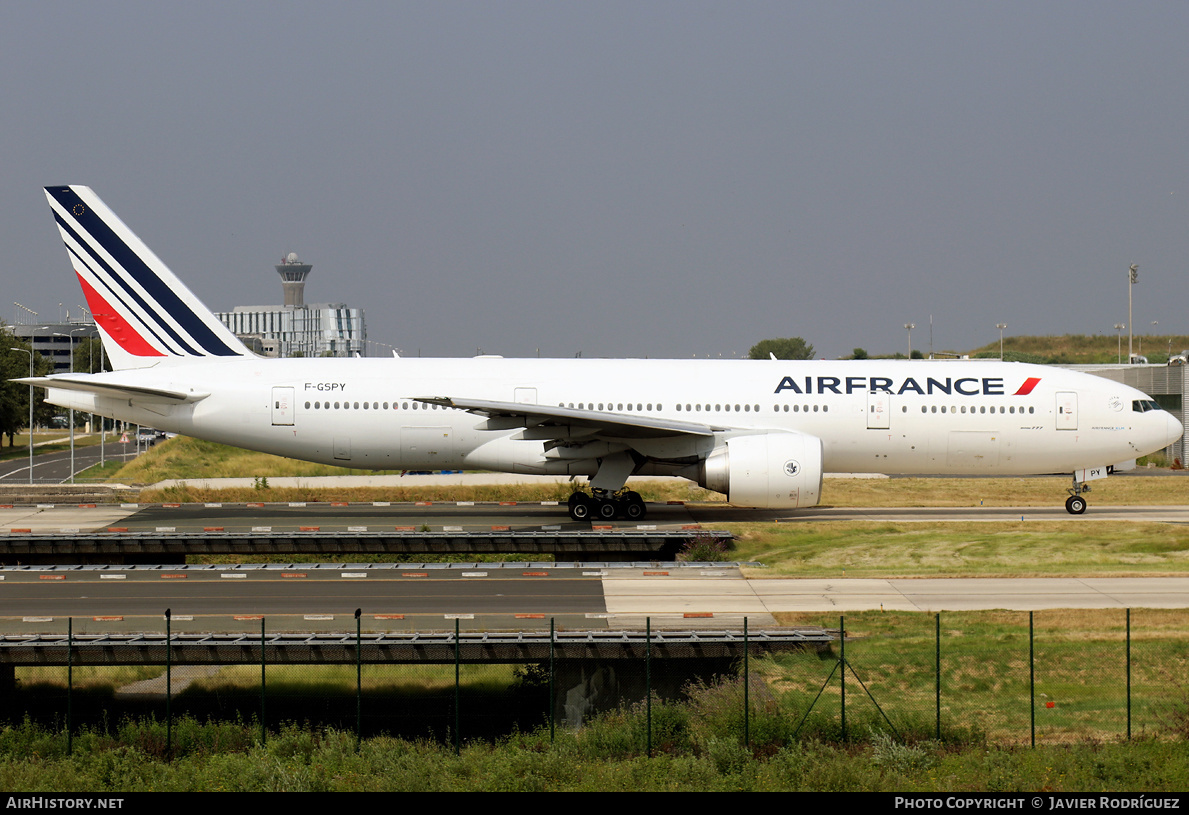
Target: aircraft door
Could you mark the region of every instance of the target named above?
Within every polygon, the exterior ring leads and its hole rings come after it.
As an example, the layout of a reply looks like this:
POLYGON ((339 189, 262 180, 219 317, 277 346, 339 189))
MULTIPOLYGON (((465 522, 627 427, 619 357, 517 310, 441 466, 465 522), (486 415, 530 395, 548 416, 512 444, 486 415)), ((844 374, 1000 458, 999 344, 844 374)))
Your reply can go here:
POLYGON ((890 429, 890 394, 883 392, 868 393, 867 404, 867 429, 890 429))
POLYGON ((294 387, 272 387, 272 426, 294 426, 294 387))
POLYGON ((1078 402, 1076 392, 1057 392, 1056 397, 1056 430, 1078 430, 1078 402))

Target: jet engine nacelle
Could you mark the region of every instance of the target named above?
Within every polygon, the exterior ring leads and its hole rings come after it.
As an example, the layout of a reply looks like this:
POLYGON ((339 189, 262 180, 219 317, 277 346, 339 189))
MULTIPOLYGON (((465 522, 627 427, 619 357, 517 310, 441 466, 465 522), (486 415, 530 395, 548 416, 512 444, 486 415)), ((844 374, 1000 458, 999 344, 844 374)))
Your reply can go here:
POLYGON ((726 494, 730 503, 741 506, 763 508, 791 508, 815 506, 820 500, 823 472, 822 466, 823 444, 818 437, 796 431, 770 431, 766 433, 729 437, 703 462, 699 484, 705 488, 726 494))

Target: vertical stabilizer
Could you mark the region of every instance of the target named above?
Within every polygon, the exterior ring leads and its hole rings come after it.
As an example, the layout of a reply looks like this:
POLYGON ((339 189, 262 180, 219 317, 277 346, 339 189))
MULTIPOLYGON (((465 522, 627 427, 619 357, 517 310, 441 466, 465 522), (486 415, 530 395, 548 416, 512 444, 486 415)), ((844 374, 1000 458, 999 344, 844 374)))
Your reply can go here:
POLYGON ((189 359, 215 357, 251 357, 246 347, 209 311, 169 269, 87 186, 57 186, 44 188, 55 219, 114 369, 144 368, 167 359, 189 359))

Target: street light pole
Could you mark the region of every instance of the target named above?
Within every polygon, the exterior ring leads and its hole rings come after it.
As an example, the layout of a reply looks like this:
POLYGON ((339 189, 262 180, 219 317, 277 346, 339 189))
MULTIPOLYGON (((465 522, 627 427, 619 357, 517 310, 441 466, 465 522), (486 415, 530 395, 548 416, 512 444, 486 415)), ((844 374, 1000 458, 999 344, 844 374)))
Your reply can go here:
POLYGON ((1007 328, 1007 324, 999 323, 995 325, 999 329, 1000 337, 1000 360, 1003 361, 1003 331, 1007 328))
POLYGON ((1121 364, 1121 330, 1126 327, 1124 324, 1119 323, 1114 325, 1114 327, 1118 333, 1118 342, 1117 363, 1121 364))
POLYGON ((914 323, 906 323, 904 326, 908 333, 908 358, 911 359, 912 345, 911 337, 911 333, 912 329, 916 327, 914 323))
POLYGON ((1129 364, 1131 363, 1133 354, 1133 326, 1132 303, 1132 290, 1138 279, 1138 264, 1132 264, 1129 268, 1129 282, 1128 286, 1129 300, 1128 331, 1129 329, 1129 364))
MULTIPOLYGON (((28 446, 29 450, 29 484, 33 485, 33 385, 29 384, 29 426, 28 430, 29 436, 28 446)), ((34 376, 33 363, 33 351, 19 348, 11 348, 10 350, 26 353, 29 355, 29 375, 31 379, 34 376)))

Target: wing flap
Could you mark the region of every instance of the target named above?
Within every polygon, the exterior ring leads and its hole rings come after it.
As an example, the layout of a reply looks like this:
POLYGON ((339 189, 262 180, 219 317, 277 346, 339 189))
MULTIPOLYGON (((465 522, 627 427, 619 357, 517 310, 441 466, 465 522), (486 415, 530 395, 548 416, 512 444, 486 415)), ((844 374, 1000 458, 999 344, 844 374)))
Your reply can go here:
POLYGON ((607 412, 546 405, 446 397, 414 397, 415 401, 464 410, 487 418, 487 422, 481 425, 482 429, 514 429, 518 427, 532 430, 528 437, 536 439, 562 439, 568 434, 562 428, 581 428, 591 432, 580 435, 619 439, 649 439, 682 436, 711 436, 730 429, 726 427, 633 414, 607 412), (551 434, 549 427, 557 428, 557 432, 551 434))

